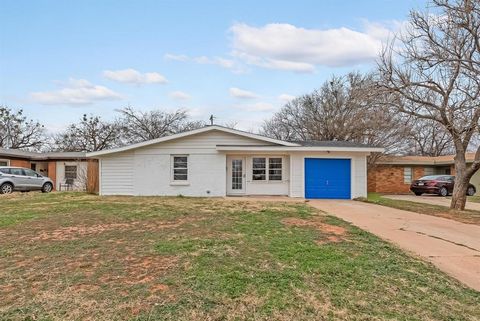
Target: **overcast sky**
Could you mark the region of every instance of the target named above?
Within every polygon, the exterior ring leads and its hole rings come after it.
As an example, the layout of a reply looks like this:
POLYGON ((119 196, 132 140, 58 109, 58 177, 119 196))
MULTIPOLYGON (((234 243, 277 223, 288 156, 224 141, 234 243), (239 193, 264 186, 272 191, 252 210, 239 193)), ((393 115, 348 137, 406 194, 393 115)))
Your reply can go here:
POLYGON ((218 123, 237 122, 240 129, 253 130, 291 98, 312 91, 333 74, 343 74, 351 70, 366 71, 373 68, 376 55, 392 30, 396 30, 407 17, 410 8, 422 9, 426 1, 416 0, 352 0, 272 1, 118 1, 44 1, 0 0, 0 104, 16 109, 23 108, 29 116, 42 122, 52 131, 59 131, 68 123, 76 121, 85 113, 99 115, 107 119, 115 118, 115 110, 129 105, 142 110, 157 108, 168 110, 184 108, 196 119, 207 120, 210 114, 215 114, 218 123))

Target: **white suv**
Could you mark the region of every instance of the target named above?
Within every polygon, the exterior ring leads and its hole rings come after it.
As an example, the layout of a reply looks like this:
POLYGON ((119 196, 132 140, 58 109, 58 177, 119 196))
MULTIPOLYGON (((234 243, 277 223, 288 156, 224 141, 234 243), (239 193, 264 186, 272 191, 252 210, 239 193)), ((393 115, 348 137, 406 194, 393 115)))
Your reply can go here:
POLYGON ((0 169, 0 194, 9 194, 15 191, 25 191, 40 190, 45 193, 50 193, 53 189, 53 181, 49 178, 42 175, 30 169, 17 167, 6 167, 2 166, 0 169))

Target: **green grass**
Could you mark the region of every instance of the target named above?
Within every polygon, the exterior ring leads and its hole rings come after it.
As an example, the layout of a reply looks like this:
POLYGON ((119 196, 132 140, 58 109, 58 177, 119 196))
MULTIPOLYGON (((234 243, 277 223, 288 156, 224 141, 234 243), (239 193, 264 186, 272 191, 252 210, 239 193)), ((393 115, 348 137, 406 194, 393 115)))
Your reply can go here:
POLYGON ((445 206, 402 200, 391 199, 384 197, 378 193, 368 193, 368 199, 358 199, 361 201, 367 202, 389 207, 418 213, 446 218, 469 224, 480 224, 480 211, 467 210, 461 211, 452 210, 445 206))
POLYGON ((431 265, 409 255, 376 237, 345 222, 315 210, 304 203, 260 203, 215 199, 166 197, 101 197, 84 194, 34 194, 2 199, 0 244, 0 320, 269 320, 478 320, 480 316, 480 293, 466 288, 431 265))
POLYGON ((480 196, 467 196, 467 199, 469 202, 480 203, 480 196))

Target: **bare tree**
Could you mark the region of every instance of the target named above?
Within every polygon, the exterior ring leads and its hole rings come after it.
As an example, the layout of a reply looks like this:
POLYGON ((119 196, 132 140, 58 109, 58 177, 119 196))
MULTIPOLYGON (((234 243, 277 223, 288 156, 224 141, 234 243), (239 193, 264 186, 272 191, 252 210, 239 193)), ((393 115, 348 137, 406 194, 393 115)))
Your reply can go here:
POLYGON ((78 124, 72 124, 63 132, 54 137, 56 149, 66 151, 82 151, 89 152, 102 150, 119 146, 121 142, 120 138, 122 129, 116 122, 109 122, 103 121, 100 117, 83 115, 83 116, 78 124))
POLYGON ((407 132, 406 119, 379 107, 380 100, 383 104, 384 97, 380 97, 374 74, 362 75, 358 73, 351 73, 343 77, 334 76, 323 84, 321 88, 312 93, 298 97, 289 102, 269 120, 265 121, 261 131, 264 135, 283 140, 323 140, 350 141, 372 145, 386 146, 389 152, 399 153, 404 151, 405 143, 400 137, 404 137, 407 132))
POLYGON ((117 111, 119 111, 121 115, 120 121, 123 127, 123 138, 126 143, 134 143, 153 139, 181 132, 203 127, 205 123, 198 121, 193 121, 189 120, 186 111, 182 110, 177 110, 173 112, 167 112, 159 110, 154 110, 146 112, 135 110, 129 106, 117 111))
POLYGON ((480 167, 480 149, 477 148, 474 162, 467 166, 465 154, 473 136, 479 132, 480 106, 480 2, 469 0, 432 0, 434 13, 412 11, 410 15, 410 24, 408 29, 398 37, 384 50, 379 61, 379 68, 383 80, 378 84, 390 94, 389 105, 398 111, 416 118, 434 121, 451 135, 455 150, 455 168, 456 178, 451 205, 451 209, 464 210, 466 202, 466 193, 469 181, 473 175, 480 167))
POLYGON ((231 128, 232 129, 236 129, 238 125, 238 122, 233 120, 229 121, 223 123, 223 127, 231 128))
POLYGON ((38 150, 43 144, 45 137, 45 127, 37 121, 29 120, 23 114, 23 110, 21 109, 16 112, 5 106, 0 106, 0 147, 5 148, 38 150))
POLYGON ((446 131, 444 127, 439 125, 437 122, 430 120, 419 119, 412 121, 412 128, 405 138, 409 145, 407 154, 436 157, 437 156, 446 155, 454 153, 454 145, 450 133, 446 131))

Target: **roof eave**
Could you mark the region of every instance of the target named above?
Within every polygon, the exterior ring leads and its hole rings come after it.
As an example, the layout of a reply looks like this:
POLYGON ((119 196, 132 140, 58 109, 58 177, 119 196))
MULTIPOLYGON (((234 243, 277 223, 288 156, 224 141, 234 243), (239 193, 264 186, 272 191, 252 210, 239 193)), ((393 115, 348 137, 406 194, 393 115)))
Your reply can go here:
POLYGON ((285 146, 225 146, 227 145, 219 146, 217 145, 216 151, 282 151, 311 152, 364 152, 368 153, 377 152, 381 153, 384 152, 384 148, 370 147, 316 147, 294 146, 291 147, 285 146))

